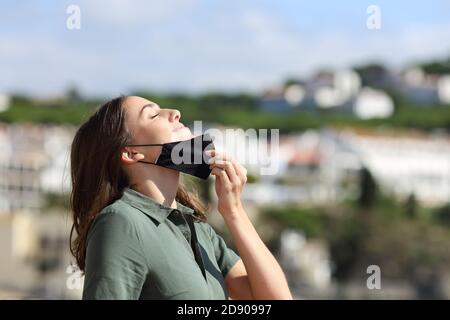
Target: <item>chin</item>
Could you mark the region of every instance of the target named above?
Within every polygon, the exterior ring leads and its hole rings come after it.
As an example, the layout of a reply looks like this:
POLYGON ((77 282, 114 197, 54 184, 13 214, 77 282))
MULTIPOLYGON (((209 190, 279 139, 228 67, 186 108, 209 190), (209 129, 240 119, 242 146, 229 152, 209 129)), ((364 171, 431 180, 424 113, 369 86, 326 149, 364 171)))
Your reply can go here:
POLYGON ((187 140, 193 138, 193 135, 190 129, 186 127, 173 133, 173 140, 171 141, 180 141, 187 140))

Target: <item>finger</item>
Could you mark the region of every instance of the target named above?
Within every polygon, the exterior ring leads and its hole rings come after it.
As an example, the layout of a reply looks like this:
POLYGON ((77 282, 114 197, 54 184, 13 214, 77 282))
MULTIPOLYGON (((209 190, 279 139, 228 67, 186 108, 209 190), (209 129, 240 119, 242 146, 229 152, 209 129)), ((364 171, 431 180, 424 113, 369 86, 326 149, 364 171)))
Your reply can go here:
POLYGON ((213 168, 211 172, 220 182, 227 186, 231 186, 231 183, 225 170, 220 168, 213 168))
POLYGON ((235 171, 240 179, 242 183, 242 184, 246 183, 247 179, 247 170, 240 164, 235 160, 234 159, 231 161, 234 167, 235 171))
POLYGON ((204 153, 209 157, 214 157, 216 155, 217 151, 216 149, 211 149, 213 150, 206 150, 204 153))
POLYGON ((210 158, 207 162, 208 164, 217 163, 224 163, 226 161, 230 161, 231 159, 231 158, 221 155, 217 155, 215 156, 210 158))
POLYGON ((212 168, 211 173, 211 175, 218 176, 219 176, 220 172, 224 170, 223 169, 216 167, 214 168, 212 168))
POLYGON ((237 176, 239 173, 239 171, 245 171, 246 174, 246 170, 244 167, 240 166, 238 162, 236 160, 232 159, 229 160, 223 160, 214 162, 209 165, 209 166, 211 169, 216 167, 219 168, 224 169, 228 166, 226 165, 230 165, 234 168, 232 168, 236 174, 237 176))
POLYGON ((208 164, 219 163, 225 163, 225 161, 231 161, 232 159, 232 157, 228 154, 222 151, 214 150, 209 150, 212 151, 211 154, 210 160, 209 158, 207 162, 208 164))
POLYGON ((241 184, 240 181, 241 181, 239 177, 236 172, 232 162, 230 161, 226 161, 223 163, 217 163, 210 166, 213 168, 221 168, 225 170, 231 183, 237 186, 241 184))
POLYGON ((209 163, 214 154, 215 150, 214 149, 212 150, 207 150, 203 153, 207 156, 204 156, 204 159, 206 163, 209 163))

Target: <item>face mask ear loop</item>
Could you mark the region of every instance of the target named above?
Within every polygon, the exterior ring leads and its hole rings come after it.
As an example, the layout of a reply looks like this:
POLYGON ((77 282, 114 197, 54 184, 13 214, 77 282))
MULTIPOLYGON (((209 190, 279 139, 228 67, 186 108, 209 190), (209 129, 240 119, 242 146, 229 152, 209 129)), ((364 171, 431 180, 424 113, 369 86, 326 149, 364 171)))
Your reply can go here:
POLYGON ((163 146, 163 144, 133 144, 131 145, 127 145, 125 146, 134 147, 149 146, 163 146))
POLYGON ((156 165, 156 163, 157 163, 160 156, 161 156, 162 152, 158 155, 158 156, 155 162, 144 161, 140 160, 137 162, 152 164, 156 165))
POLYGON ((161 152, 160 153, 156 159, 154 163, 155 165, 158 161, 160 156, 161 156, 162 152, 162 148, 161 147, 161 152))
POLYGON ((157 164, 152 162, 140 160, 136 162, 151 164, 155 165, 157 164))
MULTIPOLYGON (((163 144, 135 144, 131 145, 127 145, 125 146, 131 147, 135 147, 152 146, 163 146, 163 144)), ((152 164, 156 165, 157 162, 160 156, 161 156, 162 151, 161 149, 161 153, 158 156, 155 162, 144 161, 140 160, 138 162, 150 164, 152 164)))

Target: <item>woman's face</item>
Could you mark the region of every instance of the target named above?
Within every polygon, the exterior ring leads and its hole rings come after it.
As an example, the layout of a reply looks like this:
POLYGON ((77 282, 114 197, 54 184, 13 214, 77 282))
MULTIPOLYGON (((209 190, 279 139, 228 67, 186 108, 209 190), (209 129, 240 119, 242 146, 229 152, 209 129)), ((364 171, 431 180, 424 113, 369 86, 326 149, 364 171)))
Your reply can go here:
POLYGON ((133 139, 133 144, 140 144, 165 143, 190 139, 193 137, 189 128, 184 126, 180 121, 181 113, 175 109, 161 108, 158 104, 138 96, 131 96, 126 98, 123 106, 126 110, 127 114, 127 127, 131 132, 133 139))
MULTIPOLYGON (((131 134, 132 138, 131 144, 160 144, 184 140, 191 139, 193 136, 189 128, 184 126, 179 120, 181 116, 179 111, 175 109, 161 108, 158 104, 138 96, 128 96, 125 100, 122 106, 126 112, 126 124, 131 134)), ((159 154, 160 148, 154 147, 139 148, 143 151, 147 149, 146 153, 151 158, 159 154)))

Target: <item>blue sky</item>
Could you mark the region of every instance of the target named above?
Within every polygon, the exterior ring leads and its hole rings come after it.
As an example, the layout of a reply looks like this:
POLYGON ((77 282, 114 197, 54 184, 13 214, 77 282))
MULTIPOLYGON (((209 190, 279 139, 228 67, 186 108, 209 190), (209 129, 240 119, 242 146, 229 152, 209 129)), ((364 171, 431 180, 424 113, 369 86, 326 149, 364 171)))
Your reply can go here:
POLYGON ((293 76, 304 77, 323 67, 340 68, 370 61, 381 61, 395 68, 417 61, 450 56, 450 0, 410 1, 400 0, 392 1, 334 1, 316 0, 258 1, 168 0, 162 1, 74 0, 70 1, 35 1, 31 2, 3 1, 0 5, 0 92, 21 92, 36 95, 60 94, 71 84, 78 86, 83 93, 90 95, 108 95, 125 94, 135 89, 187 92, 224 91, 258 91, 281 82, 284 78, 293 76), (66 7, 71 4, 79 5, 81 12, 81 30, 66 29, 66 7), (367 7, 373 3, 381 8, 381 30, 366 29, 367 7))

